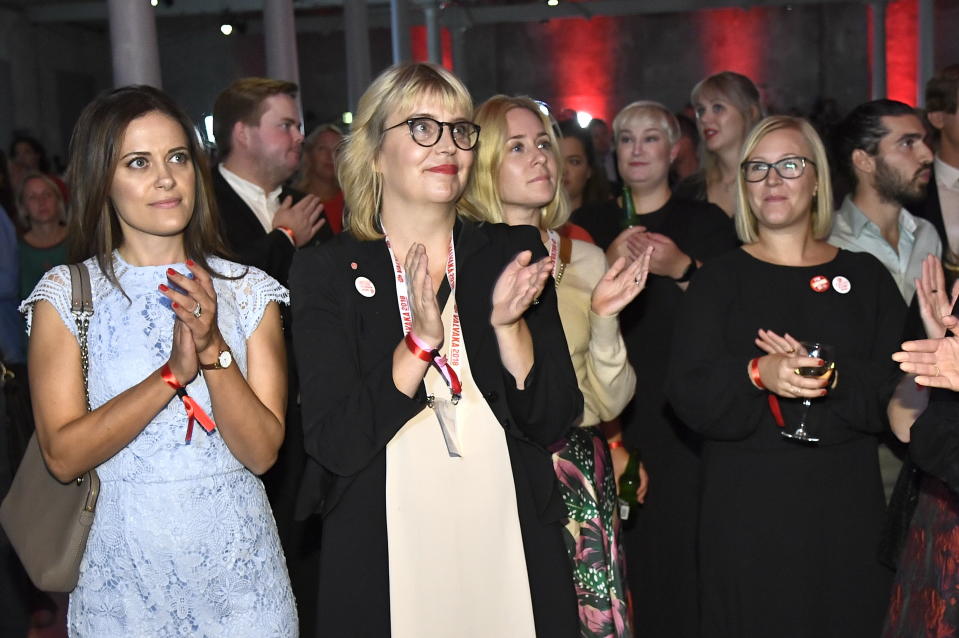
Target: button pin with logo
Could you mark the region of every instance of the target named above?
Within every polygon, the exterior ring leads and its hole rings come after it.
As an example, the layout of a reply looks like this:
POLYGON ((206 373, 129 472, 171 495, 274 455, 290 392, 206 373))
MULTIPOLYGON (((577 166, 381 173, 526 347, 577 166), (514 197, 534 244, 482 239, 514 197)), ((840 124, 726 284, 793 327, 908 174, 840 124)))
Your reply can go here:
POLYGON ((809 283, 811 289, 816 292, 819 293, 825 292, 829 290, 830 286, 829 280, 825 276, 817 275, 812 278, 809 283))
POLYGON ((376 291, 373 282, 365 276, 361 276, 356 278, 354 285, 357 291, 363 296, 369 298, 373 297, 376 291))

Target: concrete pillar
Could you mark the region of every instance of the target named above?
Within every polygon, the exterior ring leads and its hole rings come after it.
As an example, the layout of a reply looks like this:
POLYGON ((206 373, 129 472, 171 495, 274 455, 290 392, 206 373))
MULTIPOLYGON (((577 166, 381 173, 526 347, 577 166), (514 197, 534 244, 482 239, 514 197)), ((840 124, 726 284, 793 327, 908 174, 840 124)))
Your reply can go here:
POLYGON ((454 72, 461 81, 465 84, 467 83, 466 76, 467 56, 465 39, 466 28, 456 28, 452 30, 453 68, 454 72))
POLYGON ((360 98, 371 81, 367 0, 350 0, 344 3, 344 17, 346 48, 347 78, 347 86, 350 112, 355 112, 360 98))
POLYGON ((267 0, 263 5, 263 20, 266 60, 266 68, 267 76, 274 79, 283 80, 299 84, 298 56, 296 42, 296 30, 292 0, 267 0))
POLYGON ((409 14, 409 4, 408 0, 390 0, 391 26, 392 55, 394 65, 411 60, 411 56, 409 14))
POLYGON ((114 86, 118 87, 133 84, 145 84, 160 88, 162 83, 154 11, 148 1, 108 0, 110 35, 114 86))
POLYGON ((423 6, 427 32, 428 58, 430 62, 437 64, 442 64, 442 57, 440 36, 439 11, 437 4, 433 1, 423 6))
POLYGON ((871 96, 873 100, 886 98, 887 92, 886 65, 886 30, 885 26, 886 16, 886 2, 874 2, 870 4, 872 11, 872 21, 869 27, 871 31, 872 43, 871 96))
POLYGON ((920 108, 925 108, 925 85, 935 72, 934 45, 935 36, 934 27, 934 0, 918 0, 917 33, 917 90, 916 105, 920 108))

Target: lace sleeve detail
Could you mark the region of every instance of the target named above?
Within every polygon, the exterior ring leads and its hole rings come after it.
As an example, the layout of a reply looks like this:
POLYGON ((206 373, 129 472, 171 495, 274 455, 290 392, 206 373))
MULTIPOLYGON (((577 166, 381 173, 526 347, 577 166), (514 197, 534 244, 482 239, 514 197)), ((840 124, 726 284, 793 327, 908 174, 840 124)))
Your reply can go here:
POLYGON ((56 267, 45 273, 29 296, 23 300, 19 307, 19 311, 23 314, 26 320, 28 335, 32 327, 33 311, 36 303, 41 300, 49 302, 55 309, 71 333, 77 337, 77 327, 71 312, 71 291, 70 274, 67 266, 62 265, 56 267))
POLYGON ((277 302, 285 305, 289 304, 289 291, 270 276, 261 270, 253 267, 249 267, 246 275, 234 283, 236 299, 240 315, 240 320, 245 338, 249 339, 258 326, 267 306, 271 302, 277 302))

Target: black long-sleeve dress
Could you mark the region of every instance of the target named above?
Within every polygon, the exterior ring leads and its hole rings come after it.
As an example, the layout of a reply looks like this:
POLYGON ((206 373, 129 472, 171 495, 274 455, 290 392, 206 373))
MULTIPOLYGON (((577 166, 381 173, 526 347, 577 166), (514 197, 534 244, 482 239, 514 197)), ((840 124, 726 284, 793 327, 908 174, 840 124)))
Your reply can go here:
MULTIPOLYGON (((674 332, 673 355, 668 374, 667 395, 685 423, 704 437, 702 471, 703 487, 700 531, 702 635, 712 637, 873 637, 879 634, 888 598, 891 574, 877 561, 877 546, 885 508, 876 453, 877 435, 888 428, 884 411, 899 374, 889 355, 896 350, 906 309, 887 270, 871 255, 840 250, 832 261, 812 267, 790 267, 766 263, 739 249, 704 265, 688 290, 674 332), (838 386, 811 406, 809 430, 822 438, 817 446, 783 438, 770 410, 767 392, 754 388, 746 371, 749 360, 763 354, 753 343, 759 328, 831 344, 836 350, 838 386), (822 277, 831 284, 818 293, 812 279, 822 277)), ((787 428, 794 429, 799 420, 800 400, 779 399, 787 428)))
MULTIPOLYGON (((291 273, 294 350, 299 368, 308 464, 300 496, 300 513, 321 511, 323 520, 318 616, 322 635, 381 638, 390 636, 389 558, 387 541, 386 446, 410 418, 426 408, 423 385, 412 399, 396 389, 392 377, 392 353, 403 337, 390 256, 383 241, 360 241, 345 232, 319 248, 298 252, 291 273), (376 288, 371 297, 358 292, 357 279, 366 278, 376 288)), ((546 254, 535 228, 456 222, 457 305, 473 379, 502 428, 512 472, 537 637, 576 637, 578 622, 571 572, 561 534, 566 510, 557 488, 548 446, 560 439, 582 412, 583 401, 570 360, 556 305, 555 287, 548 281, 540 302, 524 315, 533 338, 535 363, 521 392, 503 367, 490 321, 492 287, 503 268, 523 249, 532 249, 535 260, 546 254)), ((467 627, 450 628, 450 635, 471 635, 467 627)))

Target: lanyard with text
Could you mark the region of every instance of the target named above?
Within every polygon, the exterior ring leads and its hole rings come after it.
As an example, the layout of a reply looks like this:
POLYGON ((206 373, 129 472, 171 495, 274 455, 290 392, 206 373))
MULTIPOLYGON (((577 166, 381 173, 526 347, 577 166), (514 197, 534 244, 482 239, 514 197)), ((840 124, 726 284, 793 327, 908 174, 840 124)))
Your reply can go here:
MULTIPOLYGON (((459 366, 459 362, 462 344, 462 335, 458 310, 455 302, 456 270, 454 243, 451 235, 446 269, 453 309, 448 355, 444 356, 439 353, 438 349, 433 351, 432 365, 437 369, 451 391, 451 403, 456 406, 462 395, 462 386, 454 368, 459 366)), ((406 276, 400 263, 392 249, 389 239, 386 236, 386 244, 393 262, 398 306, 403 326, 404 336, 408 335, 412 328, 413 315, 410 303, 406 276)), ((432 408, 433 397, 429 397, 429 402, 432 408)))
POLYGON ((556 230, 548 230, 547 232, 549 239, 549 256, 550 264, 555 285, 558 287, 562 280, 569 257, 568 252, 566 255, 562 254, 561 246, 562 240, 556 230))

